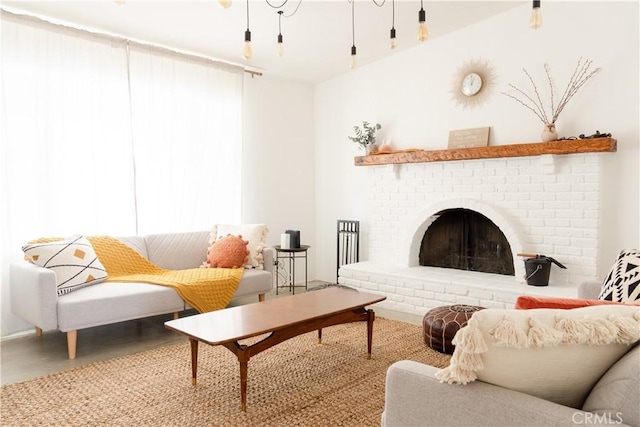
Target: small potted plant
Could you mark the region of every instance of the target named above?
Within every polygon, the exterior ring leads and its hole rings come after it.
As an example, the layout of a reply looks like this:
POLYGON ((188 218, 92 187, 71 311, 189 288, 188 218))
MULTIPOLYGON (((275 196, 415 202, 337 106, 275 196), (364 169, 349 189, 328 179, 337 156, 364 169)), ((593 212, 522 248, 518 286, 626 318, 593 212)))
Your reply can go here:
POLYGON ((352 141, 358 144, 361 148, 365 148, 367 154, 369 154, 377 151, 376 139, 375 134, 377 131, 381 129, 381 125, 376 123, 375 125, 371 125, 366 121, 362 121, 362 129, 358 126, 354 126, 355 136, 349 136, 348 138, 352 141))

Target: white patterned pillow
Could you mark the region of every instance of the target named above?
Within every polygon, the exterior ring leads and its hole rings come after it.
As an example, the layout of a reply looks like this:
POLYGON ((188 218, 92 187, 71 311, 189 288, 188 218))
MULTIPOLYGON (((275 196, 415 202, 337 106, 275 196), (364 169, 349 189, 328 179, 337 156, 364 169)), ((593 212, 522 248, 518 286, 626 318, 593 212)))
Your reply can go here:
POLYGON ((22 249, 29 261, 41 267, 48 268, 56 272, 57 294, 62 295, 78 289, 82 287, 99 283, 107 279, 107 273, 105 267, 100 263, 94 250, 89 241, 83 236, 43 243, 33 243, 25 245, 22 249))
POLYGON ((248 241, 247 249, 250 251, 246 264, 244 266, 245 268, 264 269, 263 250, 266 244, 268 230, 265 224, 242 224, 238 225, 228 224, 218 224, 213 227, 210 235, 209 248, 217 240, 230 234, 236 236, 242 236, 242 239, 248 241))
POLYGON ((631 302, 640 300, 640 251, 635 249, 627 249, 621 251, 614 265, 605 279, 598 299, 621 302, 631 302))

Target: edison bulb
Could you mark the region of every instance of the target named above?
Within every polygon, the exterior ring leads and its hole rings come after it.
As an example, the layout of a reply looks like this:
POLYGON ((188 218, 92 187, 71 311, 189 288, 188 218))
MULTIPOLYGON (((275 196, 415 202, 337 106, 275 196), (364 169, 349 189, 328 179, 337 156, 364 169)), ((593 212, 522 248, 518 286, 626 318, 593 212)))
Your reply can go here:
POLYGON ((278 42, 277 45, 276 50, 277 56, 282 57, 284 54, 284 47, 282 42, 278 42))
POLYGON ((530 21, 530 27, 533 29, 538 29, 542 24, 542 17, 540 7, 534 7, 532 10, 530 21))
POLYGON ((397 43, 395 38, 391 38, 393 39, 390 39, 390 47, 391 49, 395 49, 397 47, 397 43))
POLYGON ((227 8, 229 8, 232 4, 232 0, 218 0, 218 4, 222 7, 226 9, 227 8))
POLYGON ((249 41, 245 41, 243 51, 243 55, 242 55, 245 60, 250 60, 252 57, 252 49, 251 42, 249 41))
POLYGON ((420 42, 424 42, 428 37, 428 31, 427 26, 425 21, 420 21, 418 27, 417 38, 420 42))
POLYGON ((355 69, 357 66, 357 49, 355 45, 352 45, 350 53, 351 53, 351 57, 350 66, 349 64, 350 69, 355 69))

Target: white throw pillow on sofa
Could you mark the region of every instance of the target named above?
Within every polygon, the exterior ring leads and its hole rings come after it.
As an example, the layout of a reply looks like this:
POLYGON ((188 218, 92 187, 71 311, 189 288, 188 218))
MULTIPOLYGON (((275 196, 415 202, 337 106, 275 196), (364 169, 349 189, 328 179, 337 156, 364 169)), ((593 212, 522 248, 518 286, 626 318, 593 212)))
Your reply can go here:
POLYGON ((90 242, 82 236, 43 243, 32 243, 24 245, 22 249, 29 261, 36 265, 50 269, 55 272, 57 285, 57 294, 62 295, 84 287, 102 282, 108 278, 105 267, 100 262, 90 242))
POLYGON ((264 265, 263 250, 266 244, 268 230, 265 224, 241 224, 237 225, 229 224, 218 224, 213 227, 210 235, 209 248, 217 240, 229 234, 237 236, 241 235, 243 240, 249 241, 247 248, 250 253, 244 268, 264 269, 264 265))
POLYGON ((459 330, 452 342, 456 345, 449 367, 437 372, 437 379, 452 384, 465 384, 476 379, 575 408, 582 406, 589 392, 601 376, 624 354, 629 350, 629 346, 640 339, 640 308, 636 306, 602 305, 568 310, 558 309, 535 309, 527 310, 487 309, 475 312, 467 325, 459 330))

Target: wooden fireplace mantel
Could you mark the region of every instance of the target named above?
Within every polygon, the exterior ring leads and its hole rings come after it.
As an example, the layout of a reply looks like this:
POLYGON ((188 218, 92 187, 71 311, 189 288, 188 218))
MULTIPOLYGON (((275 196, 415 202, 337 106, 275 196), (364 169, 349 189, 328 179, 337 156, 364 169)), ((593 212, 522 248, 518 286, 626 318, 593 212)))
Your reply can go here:
POLYGON ((594 138, 590 139, 566 140, 549 142, 529 143, 455 149, 433 150, 407 150, 381 154, 374 154, 366 156, 356 156, 353 163, 357 166, 366 166, 395 164, 433 162, 459 160, 491 158, 534 156, 553 154, 557 155, 568 154, 598 152, 617 152, 617 140, 612 138, 594 138))

